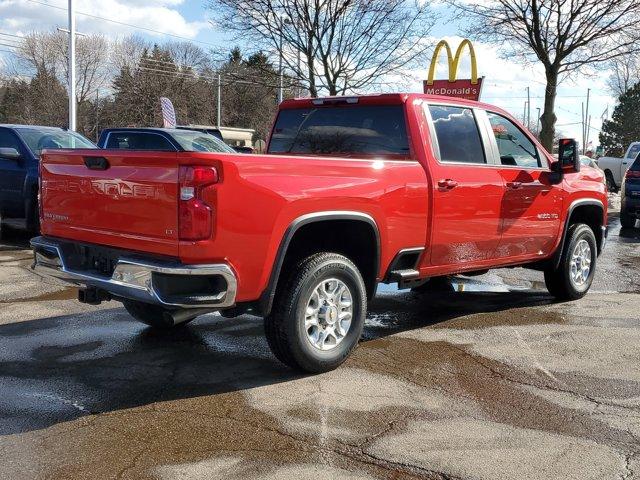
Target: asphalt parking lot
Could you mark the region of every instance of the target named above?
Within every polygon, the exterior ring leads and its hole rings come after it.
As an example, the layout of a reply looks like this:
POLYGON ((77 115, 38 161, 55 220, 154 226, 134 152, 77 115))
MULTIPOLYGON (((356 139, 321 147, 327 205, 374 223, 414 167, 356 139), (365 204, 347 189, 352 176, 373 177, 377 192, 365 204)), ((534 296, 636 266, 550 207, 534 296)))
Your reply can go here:
POLYGON ((143 479, 338 479, 392 478, 475 479, 640 479, 640 228, 621 231, 614 211, 608 247, 600 259, 593 289, 582 301, 555 304, 543 287, 541 274, 520 269, 496 271, 481 277, 456 279, 456 292, 421 295, 384 288, 371 307, 362 343, 349 361, 337 371, 317 376, 299 376, 279 364, 269 352, 259 319, 247 315, 230 321, 212 313, 171 334, 155 334, 130 318, 117 302, 91 308, 75 302, 76 291, 37 276, 29 270, 31 259, 25 236, 12 232, 0 245, 0 478, 12 479, 143 479))

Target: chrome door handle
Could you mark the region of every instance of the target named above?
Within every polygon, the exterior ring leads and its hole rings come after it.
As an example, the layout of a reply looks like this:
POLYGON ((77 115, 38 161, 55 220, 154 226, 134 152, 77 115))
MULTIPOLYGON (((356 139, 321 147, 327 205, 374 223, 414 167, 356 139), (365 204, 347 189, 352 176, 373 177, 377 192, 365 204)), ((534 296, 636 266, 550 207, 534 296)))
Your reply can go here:
POLYGON ((522 187, 522 183, 520 182, 507 182, 506 187, 507 185, 507 188, 514 190, 520 189, 522 187))

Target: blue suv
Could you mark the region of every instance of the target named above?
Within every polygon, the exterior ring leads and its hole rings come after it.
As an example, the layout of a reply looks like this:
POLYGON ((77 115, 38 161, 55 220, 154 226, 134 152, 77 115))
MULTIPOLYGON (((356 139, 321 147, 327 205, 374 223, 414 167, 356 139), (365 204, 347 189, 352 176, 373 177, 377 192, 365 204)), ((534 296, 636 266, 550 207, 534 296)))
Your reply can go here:
POLYGON ((620 217, 622 228, 635 228, 636 220, 640 219, 640 153, 632 164, 628 169, 623 180, 621 188, 621 210, 620 217))
POLYGON ((81 135, 61 128, 37 126, 0 124, 0 231, 3 223, 16 227, 26 229, 34 232, 38 230, 39 218, 37 197, 38 193, 39 159, 40 154, 43 149, 78 148, 97 148, 94 144, 81 135))

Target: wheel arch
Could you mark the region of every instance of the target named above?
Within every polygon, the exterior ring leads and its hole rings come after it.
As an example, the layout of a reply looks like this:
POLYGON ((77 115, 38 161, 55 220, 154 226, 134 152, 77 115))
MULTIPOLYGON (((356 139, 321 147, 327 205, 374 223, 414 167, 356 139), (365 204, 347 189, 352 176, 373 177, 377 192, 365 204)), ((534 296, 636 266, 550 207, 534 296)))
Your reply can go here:
MULTIPOLYGON (((350 233, 357 232, 367 232, 364 247, 361 252, 360 259, 345 255, 351 259, 361 271, 367 287, 367 292, 369 296, 375 292, 381 259, 381 243, 378 225, 372 216, 363 212, 351 211, 324 211, 307 214, 295 219, 287 228, 280 243, 273 265, 267 286, 258 302, 259 313, 264 316, 270 313, 277 288, 283 272, 290 264, 304 255, 319 251, 321 247, 321 241, 308 246, 303 243, 306 237, 322 227, 328 228, 338 226, 350 228, 350 233), (363 261, 373 252, 373 261, 367 267, 363 261), (301 245, 305 245, 305 248, 297 249, 301 245)), ((338 249, 337 253, 348 253, 340 250, 348 250, 348 248, 338 249)))
POLYGON ((553 258, 553 265, 554 269, 558 268, 561 258, 562 252, 566 243, 568 232, 571 226, 576 223, 583 223, 589 226, 592 230, 595 237, 599 255, 603 249, 604 243, 604 234, 606 226, 604 216, 604 205, 600 200, 594 199, 578 199, 571 203, 567 215, 563 229, 561 242, 553 258))

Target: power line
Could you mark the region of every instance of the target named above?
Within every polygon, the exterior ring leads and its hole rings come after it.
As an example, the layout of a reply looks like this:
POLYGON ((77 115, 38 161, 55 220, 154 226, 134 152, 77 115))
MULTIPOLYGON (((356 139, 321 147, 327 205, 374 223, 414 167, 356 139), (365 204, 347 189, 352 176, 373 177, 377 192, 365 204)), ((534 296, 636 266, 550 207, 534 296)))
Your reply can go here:
MULTIPOLYGON (((160 77, 171 78, 181 78, 201 80, 207 81, 209 83, 217 83, 217 75, 208 76, 204 75, 199 75, 183 72, 174 72, 165 70, 155 69, 140 66, 139 69, 143 71, 148 72, 160 77)), ((270 88, 278 88, 279 85, 255 81, 241 80, 234 77, 225 76, 221 76, 228 81, 222 84, 225 85, 241 84, 262 86, 270 88)), ((297 85, 292 83, 288 85, 289 88, 297 85)))
POLYGON ((0 35, 5 36, 13 37, 15 38, 24 39, 24 37, 22 36, 12 34, 1 32, 0 31, 0 35))
MULTIPOLYGON (((97 19, 124 26, 149 32, 172 37, 217 48, 220 46, 214 44, 193 39, 175 34, 152 29, 116 20, 82 12, 76 10, 76 14, 91 18, 97 19)), ((67 8, 54 5, 36 0, 26 0, 32 3, 53 8, 58 10, 67 11, 67 8)))

